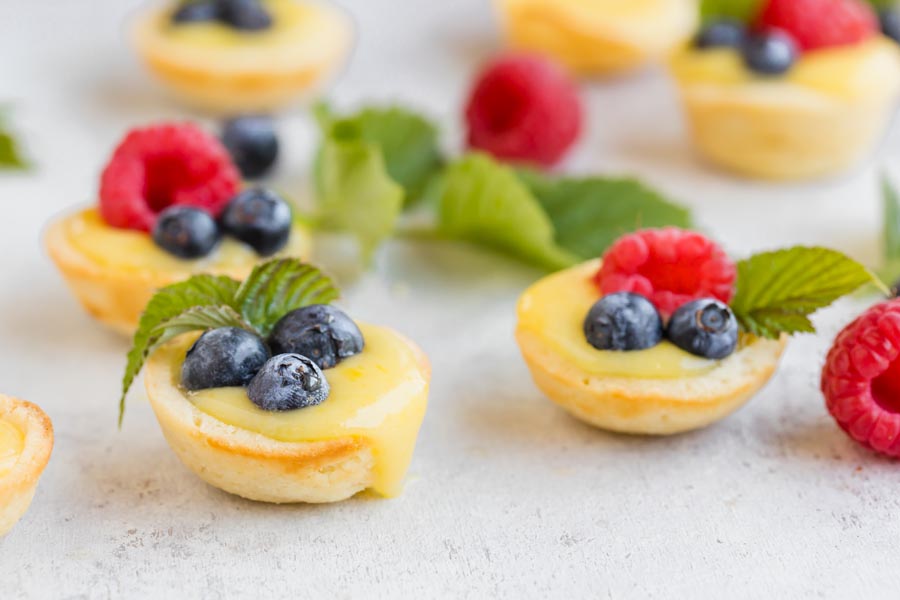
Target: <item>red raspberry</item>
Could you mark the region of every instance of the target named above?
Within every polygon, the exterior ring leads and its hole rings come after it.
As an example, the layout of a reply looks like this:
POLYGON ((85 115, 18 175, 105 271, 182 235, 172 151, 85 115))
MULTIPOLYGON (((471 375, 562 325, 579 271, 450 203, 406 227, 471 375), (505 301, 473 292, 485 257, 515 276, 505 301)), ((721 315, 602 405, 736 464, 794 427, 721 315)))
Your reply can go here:
POLYGON ((829 411, 837 422, 853 439, 881 453, 894 457, 900 457, 900 299, 895 299, 875 306, 856 319, 838 335, 828 355, 822 372, 821 387, 829 411))
POLYGON ((736 266, 717 244, 698 233, 671 227, 662 229, 645 229, 619 238, 604 254, 602 266, 593 279, 603 294, 625 291, 641 294, 651 300, 663 316, 669 316, 682 305, 690 301, 703 298, 715 298, 727 304, 733 296, 736 277, 736 266))
POLYGON ((239 189, 240 175, 222 144, 215 138, 192 123, 162 124, 132 130, 117 147, 102 174, 99 194, 101 215, 108 224, 114 227, 150 231, 155 223, 158 213, 170 205, 188 205, 205 209, 216 217, 239 189))
POLYGON ((855 44, 875 35, 879 28, 877 16, 869 4, 863 0, 769 0, 763 9, 759 19, 759 26, 780 29, 791 35, 802 49, 807 51, 830 47, 855 44))
POLYGON ((468 143, 470 147, 486 151, 499 159, 532 163, 548 167, 558 162, 575 141, 581 129, 582 108, 575 86, 560 67, 544 58, 526 55, 509 55, 493 62, 479 76, 466 108, 466 118, 468 125, 468 143))

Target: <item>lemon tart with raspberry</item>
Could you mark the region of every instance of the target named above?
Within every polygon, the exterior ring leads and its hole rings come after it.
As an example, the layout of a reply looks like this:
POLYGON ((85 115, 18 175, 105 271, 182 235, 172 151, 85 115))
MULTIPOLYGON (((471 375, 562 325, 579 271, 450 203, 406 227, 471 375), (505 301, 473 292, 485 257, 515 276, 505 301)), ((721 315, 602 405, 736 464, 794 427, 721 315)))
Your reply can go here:
POLYGON ((551 399, 579 419, 598 427, 623 433, 667 435, 704 427, 729 415, 757 393, 774 374, 790 333, 814 330, 806 315, 872 280, 871 272, 841 254, 828 249, 799 247, 754 256, 735 265, 717 245, 699 234, 670 228, 662 230, 644 230, 622 237, 600 258, 545 277, 526 291, 518 302, 516 338, 536 385, 551 399))
POLYGON ((45 236, 47 250, 77 298, 91 315, 118 331, 129 334, 136 328, 142 309, 157 289, 200 273, 244 278, 265 256, 305 256, 309 251, 310 237, 303 227, 293 222, 289 205, 272 191, 254 188, 241 192, 239 173, 219 141, 192 124, 156 124, 132 131, 116 149, 101 178, 99 206, 87 208, 59 218, 49 226, 45 236))
MULTIPOLYGON (((273 261, 251 274, 246 289, 277 301, 277 308, 260 299, 249 302, 263 310, 243 313, 242 326, 196 327, 203 332, 182 334, 161 345, 137 349, 148 355, 144 378, 147 393, 167 441, 185 465, 212 486, 249 499, 275 503, 341 501, 367 489, 387 498, 400 494, 427 404, 430 368, 426 355, 408 339, 388 328, 356 322, 327 302, 334 296, 329 281, 312 268, 293 261, 273 261), (291 289, 294 299, 282 305, 281 301, 291 289)), ((172 298, 149 305, 147 315, 152 316, 172 298)), ((157 322, 157 332, 166 330, 165 320, 157 322)), ((182 291, 160 291, 160 297, 182 291)))
POLYGON ((49 459, 53 445, 53 427, 47 415, 37 406, 28 402, 0 394, 0 537, 8 532, 20 519, 27 510, 32 500, 40 477, 49 459))
POLYGON ((351 45, 352 30, 348 17, 336 8, 322 3, 297 0, 195 0, 154 8, 139 18, 134 31, 134 43, 138 53, 151 72, 175 95, 191 105, 221 113, 267 112, 285 107, 319 87, 344 63, 351 45))
POLYGON ((696 0, 496 0, 495 4, 509 44, 513 48, 543 54, 557 60, 578 75, 602 75, 622 73, 661 59, 690 36, 698 22, 698 9, 696 0))
POLYGON ((694 43, 677 52, 671 60, 671 72, 679 89, 696 148, 709 162, 741 175, 772 180, 797 180, 836 174, 860 162, 883 136, 900 92, 900 52, 895 42, 879 34, 874 13, 862 0, 830 0, 819 2, 821 10, 796 13, 790 0, 769 0, 752 25, 731 21, 711 22, 699 33, 694 43))

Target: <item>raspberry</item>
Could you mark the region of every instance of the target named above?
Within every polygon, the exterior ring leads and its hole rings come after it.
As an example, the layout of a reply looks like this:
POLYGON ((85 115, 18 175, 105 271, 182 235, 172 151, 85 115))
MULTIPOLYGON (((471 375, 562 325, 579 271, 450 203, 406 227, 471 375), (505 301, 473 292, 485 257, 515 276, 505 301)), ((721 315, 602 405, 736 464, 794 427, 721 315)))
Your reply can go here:
POLYGON ((727 304, 733 296, 736 276, 736 267, 719 246, 699 233, 671 227, 662 229, 645 229, 619 238, 604 254, 602 265, 594 279, 603 294, 627 291, 648 297, 663 315, 668 316, 688 301, 704 298, 715 298, 727 304))
POLYGON ((759 25, 764 28, 775 28, 785 31, 793 37, 802 50, 806 51, 858 43, 876 34, 879 28, 877 16, 869 4, 863 0, 769 0, 763 9, 759 19, 759 25))
POLYGON ((500 159, 530 163, 548 167, 558 162, 578 137, 582 121, 582 108, 575 86, 560 67, 544 58, 526 55, 509 55, 490 64, 479 76, 466 107, 466 118, 468 125, 468 143, 471 148, 483 150, 500 159))
POLYGON ((822 372, 821 387, 829 411, 839 425, 856 441, 888 456, 900 457, 900 298, 874 306, 844 329, 837 337, 828 355, 822 372))
POLYGON ((225 149, 218 140, 193 124, 162 124, 131 130, 117 148, 102 173, 99 196, 101 216, 113 227, 151 231, 159 212, 171 205, 188 205, 205 209, 216 218, 239 189, 240 175, 225 149))

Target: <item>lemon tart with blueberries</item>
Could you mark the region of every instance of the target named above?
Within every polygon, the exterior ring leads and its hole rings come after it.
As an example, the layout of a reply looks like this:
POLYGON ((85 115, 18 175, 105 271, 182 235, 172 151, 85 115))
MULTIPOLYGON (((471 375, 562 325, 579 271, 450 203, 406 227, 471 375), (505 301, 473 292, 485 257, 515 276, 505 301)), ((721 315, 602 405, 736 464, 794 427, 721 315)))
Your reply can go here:
POLYGON ((697 0, 496 0, 496 5, 508 42, 513 48, 542 54, 553 58, 577 74, 588 75, 616 74, 634 69, 664 58, 676 47, 690 36, 698 21, 697 0))
POLYGON ((181 286, 163 289, 147 307, 126 374, 126 392, 147 356, 144 379, 148 396, 167 441, 185 465, 211 485, 248 499, 276 503, 341 501, 367 489, 387 498, 400 493, 427 404, 431 368, 425 355, 415 344, 389 328, 355 321, 329 302, 337 295, 330 281, 310 266, 291 260, 277 260, 262 265, 243 283, 195 278, 181 286), (197 302, 196 291, 222 286, 214 295, 217 303, 197 302))
POLYGON ((223 113, 268 112, 288 105, 320 86, 343 64, 351 48, 352 29, 348 19, 340 10, 322 3, 296 0, 189 0, 154 8, 140 17, 135 28, 134 42, 140 56, 152 73, 178 97, 192 106, 223 113))
POLYGON ((37 406, 28 402, 0 394, 0 537, 8 532, 20 519, 27 510, 32 500, 40 477, 49 459, 53 445, 53 427, 47 415, 37 406))
POLYGON ((877 17, 864 0, 768 0, 750 22, 723 19, 709 22, 698 34, 692 44, 673 55, 670 69, 677 83, 697 150, 713 164, 743 175, 772 180, 806 179, 834 174, 853 166, 865 157, 881 138, 894 111, 900 88, 900 53, 896 42, 879 32, 877 17))
POLYGON ((718 245, 699 234, 671 228, 660 230, 644 230, 622 237, 600 258, 543 278, 524 293, 518 302, 516 338, 536 384, 546 395, 576 417, 595 426, 624 433, 666 435, 704 427, 729 415, 759 391, 775 372, 790 332, 812 330, 805 314, 872 279, 869 272, 840 253, 820 248, 799 248, 758 255, 735 266, 718 245), (800 273, 790 281, 779 278, 811 265, 809 279, 800 273), (837 263, 850 274, 830 267, 837 263))
POLYGON ((45 236, 46 248, 74 293, 91 315, 120 332, 131 334, 138 323, 139 316, 155 290, 201 272, 243 278, 267 256, 304 256, 309 252, 310 238, 305 229, 293 221, 291 208, 284 199, 272 191, 259 188, 240 190, 240 176, 226 150, 215 138, 192 124, 159 124, 131 131, 116 149, 101 177, 99 204, 59 218, 49 226, 45 236))

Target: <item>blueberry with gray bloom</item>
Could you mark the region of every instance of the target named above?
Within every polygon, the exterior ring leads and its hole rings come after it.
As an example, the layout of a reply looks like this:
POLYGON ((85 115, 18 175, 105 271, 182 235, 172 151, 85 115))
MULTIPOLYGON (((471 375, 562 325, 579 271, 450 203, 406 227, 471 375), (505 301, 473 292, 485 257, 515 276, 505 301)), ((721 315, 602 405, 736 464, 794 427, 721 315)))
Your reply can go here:
POLYGON ((248 31, 257 31, 270 28, 272 24, 272 17, 259 0, 217 0, 221 19, 226 23, 236 29, 248 31))
POLYGON ((749 69, 763 75, 780 75, 788 71, 795 63, 799 53, 797 46, 793 39, 789 34, 774 29, 749 36, 744 43, 742 49, 744 63, 749 69))
POLYGON ((181 5, 172 15, 172 21, 177 24, 193 23, 213 21, 219 18, 219 10, 218 3, 213 0, 190 0, 181 5))
POLYGON ((667 333, 668 339, 678 347, 694 355, 712 359, 724 359, 736 350, 738 339, 738 323, 731 309, 723 303, 714 299, 701 299, 684 304, 673 313, 668 324, 667 333))
POLYGON ((204 210, 189 206, 175 205, 167 208, 160 213, 154 226, 152 234, 152 238, 157 245, 168 252, 180 258, 189 259, 200 258, 209 254, 215 247, 219 241, 220 237, 218 226, 213 218, 204 210))
POLYGON ((343 360, 361 352, 364 346, 364 341, 361 331, 352 319, 342 311, 330 305, 311 305, 290 312, 279 320, 273 329, 268 341, 274 353, 296 353, 311 358, 321 369, 330 369, 343 360))
POLYGON ((743 43, 745 36, 745 28, 743 24, 734 20, 725 19, 710 23, 703 28, 695 38, 694 43, 697 48, 704 49, 723 47, 739 48, 743 43))
POLYGON ((900 42, 900 11, 892 8, 885 9, 882 9, 879 13, 879 17, 882 33, 886 36, 897 42, 900 42))
POLYGON ((583 324, 584 333, 588 342, 597 349, 624 351, 639 350, 655 347, 663 338, 663 324, 661 316, 655 306, 646 297, 630 292, 617 292, 603 297, 592 306, 583 324))
POLYGON ((290 238, 292 222, 292 212, 286 201, 273 191, 261 188, 253 188, 240 193, 231 200, 222 213, 220 220, 224 232, 249 245, 261 256, 269 256, 275 254, 285 246, 290 238))
POLYGON ((182 369, 182 385, 189 390, 246 385, 254 376, 269 358, 269 353, 263 341, 256 335, 244 329, 232 327, 225 327, 207 331, 201 335, 187 353, 182 369))
POLYGON ((279 144, 271 118, 264 116, 241 116, 226 121, 223 128, 222 139, 224 145, 244 177, 250 179, 263 176, 272 168, 278 156, 279 144))
POLYGON ((296 354, 279 354, 268 360, 248 385, 247 392, 249 399, 261 409, 269 411, 284 411, 304 408, 320 404, 328 397, 330 390, 329 385, 321 369, 309 358, 296 354))

